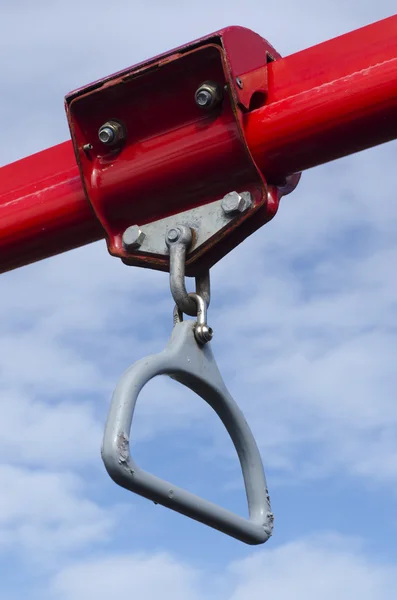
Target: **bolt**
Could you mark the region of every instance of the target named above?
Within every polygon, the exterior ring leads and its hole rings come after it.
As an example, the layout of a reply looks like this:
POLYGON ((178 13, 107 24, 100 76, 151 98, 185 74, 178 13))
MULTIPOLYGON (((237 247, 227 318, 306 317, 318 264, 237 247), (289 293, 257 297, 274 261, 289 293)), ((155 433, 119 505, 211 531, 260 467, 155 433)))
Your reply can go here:
POLYGON ((222 201, 221 205, 224 212, 226 216, 232 216, 238 213, 243 213, 251 204, 251 194, 248 192, 243 192, 240 194, 234 191, 225 195, 222 201))
POLYGON ((124 248, 129 251, 135 249, 139 248, 142 244, 146 236, 144 232, 140 229, 138 225, 134 225, 127 228, 124 232, 122 238, 124 248))
POLYGON ((105 145, 112 146, 119 143, 125 139, 125 130, 122 124, 116 121, 108 121, 99 128, 98 135, 100 141, 105 145))
POLYGON ((208 81, 201 84, 199 88, 196 90, 195 97, 196 104, 201 108, 206 109, 212 109, 221 102, 223 95, 223 90, 217 83, 208 81))
POLYGON ((200 90, 196 93, 196 103, 201 107, 209 107, 212 103, 212 95, 209 90, 204 89, 200 90))
POLYGON ((101 142, 107 145, 109 145, 113 143, 115 139, 115 131, 109 126, 102 126, 98 133, 98 136, 101 142))
POLYGON ((237 77, 236 80, 237 86, 241 89, 243 89, 243 83, 240 77, 237 77))
POLYGON ((179 228, 171 228, 167 233, 167 238, 170 243, 174 243, 174 242, 178 241, 179 238, 181 234, 181 232, 179 228))

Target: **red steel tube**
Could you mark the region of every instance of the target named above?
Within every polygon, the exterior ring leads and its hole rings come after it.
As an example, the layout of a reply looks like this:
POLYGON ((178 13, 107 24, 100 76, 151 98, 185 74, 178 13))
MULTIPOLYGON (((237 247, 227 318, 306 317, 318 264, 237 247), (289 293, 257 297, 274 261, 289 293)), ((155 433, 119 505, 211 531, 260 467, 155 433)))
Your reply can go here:
POLYGON ((4 272, 92 242, 104 237, 103 231, 85 197, 71 142, 66 142, 0 168, 0 272, 4 272))
MULTIPOLYGON (((269 93, 266 105, 247 115, 245 125, 246 138, 253 155, 268 181, 275 183, 285 175, 307 169, 326 162, 397 138, 397 15, 268 64, 269 93)), ((67 142, 3 167, 0 171, 0 273, 100 239, 105 235, 94 215, 84 194, 71 143, 67 142)))
POLYGON ((266 105, 247 116, 245 134, 250 149, 267 178, 298 172, 397 138, 397 15, 297 53, 268 65, 269 92, 266 105))

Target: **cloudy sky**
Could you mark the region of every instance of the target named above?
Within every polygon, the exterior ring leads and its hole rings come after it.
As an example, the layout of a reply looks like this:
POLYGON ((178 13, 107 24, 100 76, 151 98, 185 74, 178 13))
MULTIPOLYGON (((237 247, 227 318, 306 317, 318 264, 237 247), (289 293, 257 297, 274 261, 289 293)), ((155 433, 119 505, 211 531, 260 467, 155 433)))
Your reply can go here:
MULTIPOLYGON (((0 279, 1 336, 0 349, 0 597, 9 600, 106 600, 118 594, 148 600, 249 600, 264 597, 280 600, 393 599, 397 582, 397 426, 396 315, 397 205, 395 197, 396 142, 307 172, 295 192, 284 199, 277 217, 214 268, 210 323, 217 334, 212 345, 227 384, 252 426, 264 459, 276 519, 274 537, 263 547, 251 548, 116 487, 107 475, 100 459, 101 438, 111 393, 120 374, 133 361, 164 346, 170 333, 172 304, 166 274, 127 268, 108 255, 103 242, 3 275, 0 279)), ((62 99, 68 91, 231 23, 246 26, 267 37, 283 56, 393 14, 393 0, 216 1, 104 0, 1 0, 2 143, 0 149, 2 165, 67 139, 68 135, 62 99)), ((231 442, 207 405, 172 381, 158 379, 147 385, 137 410, 134 453, 141 466, 240 513, 246 513, 241 477, 231 442)))

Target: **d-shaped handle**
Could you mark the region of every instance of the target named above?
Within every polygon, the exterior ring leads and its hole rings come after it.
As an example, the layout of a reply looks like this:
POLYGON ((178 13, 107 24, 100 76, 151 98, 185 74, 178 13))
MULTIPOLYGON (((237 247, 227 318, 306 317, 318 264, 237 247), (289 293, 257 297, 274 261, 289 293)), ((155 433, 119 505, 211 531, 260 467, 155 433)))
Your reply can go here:
POLYGON ((194 321, 176 323, 166 348, 160 353, 138 361, 124 373, 114 392, 105 430, 102 448, 102 457, 108 473, 118 485, 205 524, 248 544, 262 544, 272 535, 273 521, 261 457, 251 431, 242 413, 226 388, 215 361, 209 343, 202 347, 197 344, 194 335, 194 321), (129 440, 132 418, 139 393, 147 382, 158 375, 167 375, 186 386, 203 398, 216 412, 225 426, 237 451, 244 479, 249 511, 249 520, 237 515, 226 509, 186 491, 139 468, 130 455, 129 440))

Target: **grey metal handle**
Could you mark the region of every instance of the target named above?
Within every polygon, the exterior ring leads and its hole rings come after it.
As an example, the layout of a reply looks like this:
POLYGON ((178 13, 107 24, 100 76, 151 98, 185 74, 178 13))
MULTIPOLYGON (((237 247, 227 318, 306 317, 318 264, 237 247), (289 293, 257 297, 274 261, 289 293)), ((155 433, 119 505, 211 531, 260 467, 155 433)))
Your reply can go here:
POLYGON ((272 535, 273 519, 261 457, 252 433, 241 411, 226 388, 209 345, 199 346, 194 337, 194 320, 176 323, 166 348, 160 353, 138 361, 124 373, 114 392, 105 430, 102 448, 102 458, 110 476, 120 486, 203 523, 248 544, 262 544, 272 535), (139 468, 130 455, 129 438, 134 409, 140 392, 146 383, 157 375, 167 375, 189 388, 203 398, 216 412, 225 426, 237 451, 244 479, 249 511, 249 520, 239 516, 224 508, 169 483, 139 468))

